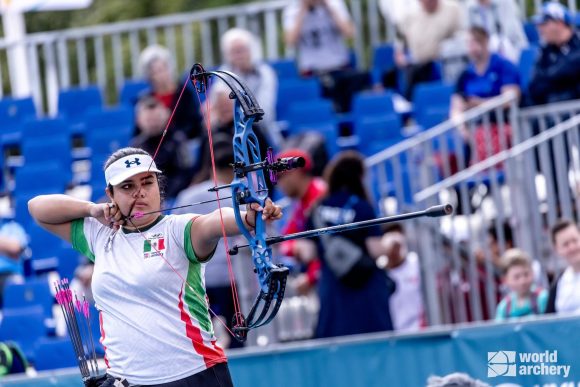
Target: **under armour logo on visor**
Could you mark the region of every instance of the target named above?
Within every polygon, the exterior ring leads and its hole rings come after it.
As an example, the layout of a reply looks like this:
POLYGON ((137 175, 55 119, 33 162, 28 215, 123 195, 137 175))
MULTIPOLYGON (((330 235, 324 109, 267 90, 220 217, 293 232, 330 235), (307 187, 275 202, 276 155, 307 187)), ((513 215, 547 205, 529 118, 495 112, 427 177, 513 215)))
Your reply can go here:
POLYGON ((126 168, 129 168, 134 164, 138 166, 139 165, 141 165, 139 158, 135 158, 134 161, 125 160, 126 168))

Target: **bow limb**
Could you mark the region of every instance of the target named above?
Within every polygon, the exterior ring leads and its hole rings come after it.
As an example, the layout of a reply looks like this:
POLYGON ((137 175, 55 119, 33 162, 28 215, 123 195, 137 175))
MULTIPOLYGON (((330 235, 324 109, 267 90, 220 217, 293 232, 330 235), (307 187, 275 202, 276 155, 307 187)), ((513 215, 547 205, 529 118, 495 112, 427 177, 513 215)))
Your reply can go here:
MULTIPOLYGON (((234 329, 235 337, 241 341, 246 339, 248 331, 268 323, 273 319, 280 307, 284 294, 288 269, 273 263, 272 248, 267 244, 266 223, 261 216, 256 216, 255 228, 252 232, 246 228, 239 206, 255 203, 264 208, 268 190, 266 171, 271 179, 277 170, 290 169, 282 161, 274 162, 271 152, 264 160, 260 152, 259 140, 253 129, 253 124, 262 118, 263 112, 251 92, 243 82, 232 73, 220 71, 205 72, 202 66, 195 64, 192 69, 190 75, 198 93, 206 91, 209 77, 212 76, 220 79, 230 90, 230 98, 234 99, 234 134, 233 139, 234 167, 234 178, 230 185, 216 186, 215 190, 230 188, 232 193, 234 216, 240 232, 248 242, 259 283, 260 291, 247 317, 238 311, 234 329)), ((208 137, 211 145, 211 130, 208 126, 208 137)), ((230 263, 229 252, 227 258, 230 263)))

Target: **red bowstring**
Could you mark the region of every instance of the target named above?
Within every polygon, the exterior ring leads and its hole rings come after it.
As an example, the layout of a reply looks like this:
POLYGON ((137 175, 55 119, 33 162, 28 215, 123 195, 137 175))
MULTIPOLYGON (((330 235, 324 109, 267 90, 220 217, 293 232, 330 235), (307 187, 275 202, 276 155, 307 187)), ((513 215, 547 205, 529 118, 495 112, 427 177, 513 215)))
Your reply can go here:
MULTIPOLYGON (((201 295, 195 293, 194 289, 190 283, 183 277, 165 257, 163 253, 162 253, 151 243, 150 245, 159 255, 167 264, 171 269, 192 291, 197 297, 197 298, 206 304, 206 301, 202 299, 201 295)), ((213 311, 208 304, 208 310, 225 328, 233 337, 234 334, 229 328, 225 322, 220 319, 218 315, 213 311)), ((129 220, 132 225, 143 238, 147 240, 146 236, 143 233, 137 226, 136 227, 130 218, 129 220)))
MULTIPOLYGON (((228 250, 229 249, 225 232, 225 226, 223 220, 220 202, 219 201, 219 194, 216 192, 218 200, 218 206, 220 214, 220 219, 225 242, 226 254, 228 265, 228 269, 230 277, 230 283, 233 283, 232 292, 234 299, 234 310, 236 318, 236 322, 239 323, 239 313, 240 309, 237 291, 233 277, 233 270, 231 265, 231 261, 228 250)), ((159 151, 174 117, 182 97, 187 87, 189 81, 189 77, 185 81, 178 98, 162 134, 162 136, 150 163, 148 170, 150 170, 159 151)), ((194 292, 198 299, 207 304, 208 310, 224 327, 232 336, 235 336, 228 326, 210 307, 206 300, 202 299, 201 295, 194 292)), ((154 249, 178 276, 191 290, 195 289, 189 283, 167 260, 161 252, 151 245, 154 249)), ((216 182, 215 173, 215 161, 213 157, 213 150, 211 132, 209 131, 210 151, 214 175, 214 183, 216 182)), ((137 228, 129 217, 128 219, 133 226, 144 239, 147 239, 138 227, 137 228)), ((196 93, 199 101, 199 95, 196 88, 196 93)), ((211 125, 207 127, 211 130, 211 125)))
MULTIPOLYGON (((232 297, 234 305, 234 315, 236 320, 236 324, 241 324, 241 309, 231 259, 229 252, 229 246, 223 218, 221 202, 219 195, 219 190, 216 190, 216 195, 219 213, 220 215, 220 222, 225 246, 226 258, 228 269, 228 274, 232 291, 232 297)), ((210 154, 211 164, 212 162, 213 182, 215 187, 218 187, 215 159, 214 156, 211 117, 211 112, 208 92, 209 84, 205 84, 206 102, 206 108, 203 114, 206 124, 210 154)), ((197 87, 195 88, 197 97, 201 107, 202 105, 201 99, 197 87)), ((195 86, 198 80, 194 79, 193 81, 195 86)))
POLYGON ((185 90, 186 90, 189 80, 190 79, 186 79, 175 105, 172 111, 165 127, 158 145, 153 156, 152 155, 152 160, 148 169, 148 173, 149 172, 158 153, 160 149, 175 114, 179 105, 181 99, 185 90))

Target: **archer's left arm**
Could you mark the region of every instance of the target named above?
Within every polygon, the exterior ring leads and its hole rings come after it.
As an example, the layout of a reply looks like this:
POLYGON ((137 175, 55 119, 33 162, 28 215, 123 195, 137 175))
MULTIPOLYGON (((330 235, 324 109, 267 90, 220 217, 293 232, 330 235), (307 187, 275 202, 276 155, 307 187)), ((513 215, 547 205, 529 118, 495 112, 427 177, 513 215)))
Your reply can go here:
MULTIPOLYGON (((239 235, 241 232, 236 221, 233 208, 222 208, 220 218, 220 210, 216 210, 208 214, 203 215, 196 219, 191 228, 191 236, 192 246, 198 257, 202 257, 207 256, 212 253, 219 239, 223 237, 222 224, 222 217, 226 236, 232 236, 239 235)), ((261 216, 264 221, 279 220, 282 216, 281 208, 273 203, 270 199, 267 199, 263 209, 258 203, 252 203, 249 207, 248 211, 242 211, 241 215, 244 225, 248 230, 252 230, 255 226, 256 217, 261 216)))

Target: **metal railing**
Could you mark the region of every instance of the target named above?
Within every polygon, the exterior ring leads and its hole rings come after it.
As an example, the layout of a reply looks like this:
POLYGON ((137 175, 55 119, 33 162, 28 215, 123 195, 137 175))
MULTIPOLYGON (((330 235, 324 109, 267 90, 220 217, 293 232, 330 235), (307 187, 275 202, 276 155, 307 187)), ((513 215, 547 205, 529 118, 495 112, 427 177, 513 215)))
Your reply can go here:
MULTIPOLYGON (((58 90, 76 86, 84 86, 97 83, 109 95, 116 95, 125 80, 139 76, 138 62, 139 54, 146 46, 157 43, 162 44, 170 50, 175 59, 177 71, 185 71, 196 61, 202 62, 208 68, 222 63, 218 40, 225 31, 234 26, 246 28, 255 33, 261 40, 265 60, 294 56, 292 50, 284 44, 282 25, 282 11, 289 1, 281 0, 272 0, 152 18, 58 31, 29 34, 24 41, 8 41, 0 38, 0 55, 14 48, 24 46, 27 54, 29 78, 34 99, 39 108, 45 99, 49 115, 56 112, 58 90)), ((353 45, 360 67, 368 66, 369 49, 386 41, 394 36, 392 27, 379 13, 377 0, 347 0, 356 29, 353 45)), ((0 84, 0 96, 11 93, 14 88, 12 84, 0 84)), ((0 68, 0 83, 2 79, 1 73, 12 69, 0 68)))
MULTIPOLYGON (((165 45, 172 53, 179 71, 186 71, 194 61, 199 61, 210 67, 220 63, 219 38, 228 29, 234 26, 247 28, 256 34, 261 40, 264 56, 268 60, 294 56, 292 50, 284 44, 281 19, 283 8, 288 4, 288 0, 269 0, 227 7, 88 27, 30 34, 22 41, 10 41, 0 38, 0 97, 13 94, 17 71, 25 71, 30 81, 30 88, 38 110, 52 114, 56 113, 58 90, 74 86, 101 85, 110 101, 114 101, 119 89, 126 79, 139 77, 138 58, 142 49, 151 44, 158 43, 165 45), (9 50, 25 49, 28 64, 25 70, 5 65, 9 50)), ((356 33, 352 43, 360 68, 368 68, 372 47, 395 39, 395 27, 379 13, 378 0, 346 0, 356 28, 356 33)), ((540 0, 534 0, 533 10, 527 9, 525 0, 518 0, 524 15, 533 14, 541 5, 540 0)), ((570 10, 576 11, 575 1, 567 0, 570 10)))
MULTIPOLYGON (((416 194, 415 199, 423 205, 439 201, 440 193, 446 191, 458 191, 467 193, 475 181, 488 190, 482 205, 473 206, 474 189, 468 194, 460 195, 460 212, 442 221, 438 230, 422 227, 420 238, 420 252, 425 262, 436 263, 434 273, 445 271, 447 289, 432 283, 427 291, 436 292, 437 297, 431 297, 429 306, 430 316, 436 323, 464 321, 467 317, 477 320, 484 315, 493 316, 497 302, 496 275, 498 266, 491 255, 500 256, 508 246, 502 225, 505 221, 515 230, 513 244, 523 249, 537 262, 536 280, 541 284, 545 284, 545 272, 557 272, 559 264, 549 261, 550 245, 547 234, 559 216, 577 219, 580 214, 580 138, 578 130, 580 125, 580 113, 523 141, 438 182, 416 194), (491 252, 486 229, 491 225, 497 231, 499 252, 491 252), (485 256, 483 263, 475 257, 478 251, 485 256), (457 280, 467 277, 467 281, 457 280)), ((534 111, 539 114, 544 107, 534 111)))

